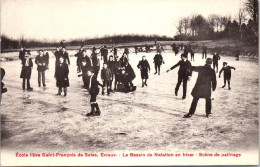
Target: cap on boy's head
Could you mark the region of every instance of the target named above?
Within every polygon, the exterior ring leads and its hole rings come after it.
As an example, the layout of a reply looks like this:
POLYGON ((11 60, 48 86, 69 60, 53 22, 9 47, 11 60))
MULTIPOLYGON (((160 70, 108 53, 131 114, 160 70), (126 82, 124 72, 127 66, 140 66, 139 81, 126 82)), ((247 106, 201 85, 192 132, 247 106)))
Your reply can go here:
POLYGON ((186 58, 187 58, 187 55, 185 54, 181 54, 181 57, 186 58))
POLYGON ((223 66, 227 65, 227 62, 223 62, 223 66))
POLYGON ((97 50, 95 49, 97 48, 93 47, 93 51, 97 50))
POLYGON ((107 48, 106 44, 104 47, 105 48, 107 48))
POLYGON ((211 65, 213 61, 211 58, 207 58, 206 60, 206 64, 211 65))

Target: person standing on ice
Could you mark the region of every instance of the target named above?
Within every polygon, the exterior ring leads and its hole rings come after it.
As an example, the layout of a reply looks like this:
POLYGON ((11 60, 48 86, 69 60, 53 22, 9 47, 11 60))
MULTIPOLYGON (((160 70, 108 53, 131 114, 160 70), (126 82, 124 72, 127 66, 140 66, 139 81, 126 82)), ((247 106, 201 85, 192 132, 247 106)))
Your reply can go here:
POLYGON ((46 65, 46 69, 49 69, 49 52, 48 54, 47 50, 43 50, 43 56, 45 60, 46 65))
POLYGON ((4 84, 5 85, 2 81, 5 75, 5 71, 2 67, 1 70, 1 91, 0 102, 1 104, 2 94, 7 92, 7 88, 4 88, 4 84))
POLYGON ((205 59, 203 58, 207 59, 207 48, 204 44, 202 47, 202 59, 205 59))
POLYGON ((58 88, 58 93, 55 95, 61 95, 62 89, 63 87, 64 92, 64 96, 68 95, 67 94, 67 87, 69 87, 69 79, 68 77, 69 73, 69 69, 67 64, 63 58, 61 57, 59 61, 60 63, 57 68, 57 70, 55 74, 56 81, 56 85, 58 88))
POLYGON ((82 72, 82 77, 84 88, 88 89, 89 87, 89 78, 87 74, 87 72, 91 67, 92 69, 92 62, 89 56, 87 55, 86 50, 83 50, 82 53, 82 58, 80 64, 81 62, 82 72))
POLYGON ((25 56, 26 52, 24 47, 22 46, 20 51, 19 52, 19 59, 23 60, 25 56))
POLYGON ((22 59, 22 68, 20 78, 24 79, 23 80, 23 82, 22 87, 24 91, 25 89, 25 82, 27 82, 27 90, 31 91, 32 90, 34 89, 30 86, 30 81, 31 75, 33 64, 30 54, 30 52, 27 52, 23 58, 22 59))
POLYGON ((129 61, 129 49, 126 47, 124 50, 123 54, 124 56, 124 53, 129 61))
POLYGON ((178 73, 178 80, 175 90, 175 95, 178 96, 178 91, 181 84, 183 81, 183 95, 182 99, 185 99, 186 98, 187 82, 189 78, 192 74, 191 68, 191 64, 189 60, 188 62, 187 55, 183 54, 181 56, 182 61, 181 59, 177 64, 176 64, 173 66, 168 70, 165 72, 170 72, 168 71, 172 70, 177 67, 180 66, 178 73))
POLYGON ((100 69, 100 61, 98 57, 96 52, 96 48, 94 47, 93 47, 91 56, 90 56, 93 68, 94 73, 96 76, 97 78, 98 76, 99 71, 100 69))
POLYGON ((220 59, 220 57, 218 53, 216 51, 213 55, 213 69, 215 70, 216 67, 216 74, 218 71, 218 62, 220 59))
POLYGON ((68 55, 68 51, 67 53, 65 46, 64 48, 63 46, 62 51, 60 54, 60 58, 61 57, 65 60, 63 61, 69 65, 70 65, 70 60, 68 55))
POLYGON ((59 61, 61 53, 61 49, 58 47, 56 47, 56 51, 54 52, 55 60, 55 73, 56 71, 56 70, 59 64, 59 61))
POLYGON ((140 70, 141 72, 142 83, 142 87, 144 87, 144 85, 147 86, 148 72, 149 71, 150 73, 150 66, 148 62, 149 61, 147 61, 145 56, 143 56, 141 62, 140 60, 137 66, 140 70))
POLYGON ((103 48, 102 46, 100 50, 101 56, 101 61, 102 59, 103 58, 105 64, 107 62, 108 50, 106 44, 103 48))
POLYGON ((83 51, 82 48, 83 47, 81 47, 78 52, 78 53, 75 54, 75 57, 77 57, 76 63, 77 67, 77 71, 78 73, 81 72, 82 68, 81 64, 83 55, 82 52, 83 51))
POLYGON ((237 70, 235 68, 231 66, 227 66, 227 63, 225 62, 223 62, 223 66, 221 70, 220 69, 219 78, 221 77, 221 74, 224 70, 224 85, 222 87, 223 89, 226 85, 226 80, 228 82, 228 86, 229 90, 231 89, 230 85, 231 75, 231 69, 237 70))
POLYGON ((117 48, 113 46, 111 50, 112 53, 113 51, 113 55, 116 60, 117 56, 117 48))
POLYGON ((113 60, 113 56, 111 55, 110 54, 109 59, 107 62, 108 67, 112 73, 112 79, 110 83, 110 87, 109 85, 111 92, 112 90, 112 84, 116 74, 116 64, 117 62, 113 60))
POLYGON ((212 60, 211 58, 207 58, 206 60, 206 64, 203 66, 192 66, 192 71, 198 72, 198 77, 194 87, 191 94, 193 96, 193 100, 188 113, 184 115, 184 118, 188 118, 192 116, 195 112, 199 98, 205 98, 206 100, 206 117, 210 117, 211 113, 211 87, 213 91, 215 91, 217 83, 216 79, 216 75, 215 71, 211 68, 212 60))
POLYGON ((155 69, 155 73, 153 74, 157 74, 157 71, 159 76, 160 74, 160 68, 163 62, 164 65, 164 61, 162 56, 160 52, 157 51, 157 53, 154 58, 155 69))
POLYGON ((41 49, 39 52, 39 56, 38 54, 35 59, 35 64, 37 64, 38 78, 38 86, 41 87, 41 80, 43 85, 45 87, 46 87, 45 80, 45 71, 47 68, 47 61, 45 56, 44 58, 43 52, 41 49))
POLYGON ((108 67, 107 63, 104 63, 103 65, 103 69, 101 71, 101 78, 103 82, 102 95, 104 95, 105 85, 107 88, 107 95, 109 95, 111 91, 112 76, 112 72, 111 71, 108 67))
POLYGON ((96 101, 97 96, 99 93, 99 89, 98 85, 99 86, 103 87, 104 86, 97 81, 97 76, 94 74, 92 69, 89 69, 87 73, 90 79, 89 86, 89 93, 91 97, 90 96, 91 112, 86 114, 86 116, 98 116, 102 113, 101 112, 99 108, 98 103, 96 101))

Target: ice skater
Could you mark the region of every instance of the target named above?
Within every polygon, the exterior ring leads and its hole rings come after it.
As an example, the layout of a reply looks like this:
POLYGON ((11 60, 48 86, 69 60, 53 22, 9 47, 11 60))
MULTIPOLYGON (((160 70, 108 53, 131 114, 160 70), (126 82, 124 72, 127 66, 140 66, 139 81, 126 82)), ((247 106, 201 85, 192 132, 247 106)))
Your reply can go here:
POLYGON ((27 90, 32 91, 33 89, 30 85, 31 71, 32 73, 33 63, 31 57, 30 52, 26 52, 25 56, 22 59, 22 68, 20 78, 24 79, 23 80, 22 87, 24 91, 25 89, 25 82, 27 82, 27 90))
POLYGON ((147 61, 145 56, 143 56, 141 62, 140 60, 137 66, 140 70, 141 72, 142 83, 142 87, 144 87, 144 85, 147 86, 148 72, 150 73, 150 66, 148 61, 147 61))
POLYGON ((97 96, 99 93, 99 89, 98 85, 99 86, 103 87, 103 85, 98 82, 97 79, 96 74, 95 76, 92 69, 89 69, 87 73, 90 79, 89 88, 89 93, 91 97, 90 96, 91 112, 86 114, 86 116, 98 116, 102 113, 101 112, 99 108, 98 103, 96 101, 97 96))
POLYGON ((4 81, 2 81, 5 75, 5 71, 2 67, 1 70, 1 91, 0 102, 1 104, 2 94, 7 92, 7 88, 4 87, 5 84, 2 82, 4 81))
POLYGON ((109 59, 107 62, 108 67, 110 70, 112 74, 112 81, 110 83, 110 91, 113 91, 112 86, 113 80, 115 79, 116 71, 116 61, 113 60, 113 56, 111 55, 110 54, 109 59))
POLYGON ((45 71, 47 68, 47 57, 44 57, 43 52, 41 49, 39 52, 39 56, 38 54, 35 59, 35 64, 37 64, 38 78, 38 86, 41 87, 41 80, 42 82, 43 87, 46 87, 45 80, 45 71))
POLYGON ((182 54, 181 57, 182 61, 181 59, 177 64, 173 66, 168 70, 167 71, 168 73, 171 69, 172 70, 177 67, 180 66, 178 73, 178 80, 177 84, 175 88, 175 95, 178 96, 178 91, 181 84, 183 81, 183 95, 182 99, 185 99, 186 98, 187 82, 189 78, 192 74, 191 68, 191 64, 189 60, 188 60, 186 55, 184 54, 182 54))
POLYGON ((191 61, 195 61, 194 56, 194 52, 192 48, 190 48, 191 61))
POLYGON ((105 85, 107 88, 107 95, 109 95, 111 91, 112 76, 112 72, 111 71, 108 67, 107 63, 104 63, 103 65, 103 69, 101 71, 101 78, 103 82, 102 95, 104 95, 105 85))
POLYGON ((98 76, 98 75, 100 68, 100 61, 98 57, 96 52, 96 48, 94 47, 93 47, 91 56, 90 57, 92 64, 94 73, 96 76, 97 78, 98 76))
POLYGON ((19 52, 19 59, 22 60, 24 59, 26 52, 24 47, 22 46, 19 52))
MULTIPOLYGON (((70 65, 70 60, 68 54, 68 52, 67 52, 65 47, 63 47, 61 53, 60 52, 60 57, 61 57, 65 60, 63 61, 69 65, 70 65)), ((59 58, 59 60, 60 60, 60 59, 59 58)))
POLYGON ((155 73, 153 74, 157 74, 157 72, 159 76, 160 74, 160 68, 163 62, 164 65, 164 61, 162 56, 161 53, 157 51, 157 53, 154 58, 155 69, 155 73))
POLYGON ((228 89, 230 90, 231 89, 230 85, 231 75, 231 69, 236 70, 235 68, 231 66, 227 66, 227 63, 225 62, 223 62, 223 66, 219 73, 219 79, 221 76, 221 74, 224 70, 224 86, 223 84, 222 88, 225 88, 226 84, 226 80, 228 83, 228 89))
POLYGON ((206 117, 210 117, 211 113, 211 87, 213 91, 215 91, 217 83, 216 79, 216 75, 215 71, 211 68, 212 60, 211 58, 207 58, 206 60, 206 64, 203 66, 196 66, 198 67, 192 66, 192 71, 198 72, 198 77, 194 87, 191 94, 193 96, 193 100, 192 102, 188 113, 184 115, 184 118, 188 118, 192 116, 195 112, 199 98, 205 98, 206 100, 206 117))
POLYGON ((103 58, 105 64, 107 62, 108 50, 106 45, 103 45, 105 46, 100 49, 101 57, 101 61, 102 59, 103 58))
POLYGON ((213 69, 215 70, 216 67, 216 73, 218 73, 218 61, 220 60, 220 56, 219 55, 216 51, 213 55, 213 69))
POLYGON ((64 91, 64 96, 67 96, 67 87, 69 87, 69 77, 68 79, 69 71, 68 65, 65 61, 64 58, 61 57, 59 60, 59 64, 60 63, 57 68, 57 70, 55 74, 56 81, 56 85, 58 88, 58 93, 55 95, 61 95, 62 91, 62 87, 64 91))
POLYGON ((234 59, 238 61, 239 59, 240 51, 238 49, 234 51, 234 52, 236 59, 234 59))
POLYGON ((78 53, 75 54, 75 57, 77 57, 76 63, 77 67, 77 72, 80 73, 82 69, 82 68, 81 64, 83 55, 82 52, 83 51, 81 47, 78 52, 78 53))
MULTIPOLYGON (((61 55, 61 48, 60 47, 56 47, 56 51, 54 52, 55 60, 55 73, 56 71, 56 70, 59 64, 59 60, 61 55)), ((54 77, 55 77, 55 76, 54 75, 54 77)))
POLYGON ((207 59, 207 48, 204 44, 202 47, 202 59, 205 59, 203 58, 207 59))
POLYGON ((89 56, 87 55, 86 50, 83 50, 82 53, 83 56, 81 60, 82 74, 83 75, 79 75, 77 76, 82 76, 83 86, 84 88, 88 89, 89 87, 89 78, 87 74, 87 71, 91 68, 93 68, 92 63, 92 62, 89 56))

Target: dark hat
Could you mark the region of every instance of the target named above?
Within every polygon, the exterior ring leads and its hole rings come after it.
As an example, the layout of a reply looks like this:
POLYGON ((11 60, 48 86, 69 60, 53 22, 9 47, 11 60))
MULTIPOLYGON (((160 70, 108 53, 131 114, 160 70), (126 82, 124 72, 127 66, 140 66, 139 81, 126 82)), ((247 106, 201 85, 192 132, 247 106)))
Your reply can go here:
POLYGON ((213 61, 211 58, 207 58, 206 60, 206 64, 211 65, 213 61))
POLYGON ((223 62, 223 66, 228 64, 227 63, 227 62, 223 62))
POLYGON ((97 48, 93 47, 93 51, 97 50, 95 49, 97 48))
POLYGON ((186 58, 187 58, 187 54, 183 54, 185 53, 181 54, 181 57, 186 58))

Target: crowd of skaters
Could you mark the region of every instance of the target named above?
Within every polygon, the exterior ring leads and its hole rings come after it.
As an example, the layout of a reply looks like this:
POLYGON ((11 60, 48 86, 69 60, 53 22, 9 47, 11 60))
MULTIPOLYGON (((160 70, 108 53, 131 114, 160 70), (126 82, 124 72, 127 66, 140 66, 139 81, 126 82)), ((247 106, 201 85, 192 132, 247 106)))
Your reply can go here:
MULTIPOLYGON (((85 115, 88 116, 99 116, 101 113, 96 99, 99 92, 99 85, 102 89, 102 94, 105 95, 105 87, 107 95, 108 95, 115 90, 122 92, 128 92, 135 91, 136 87, 132 82, 136 76, 134 71, 129 62, 129 49, 125 48, 121 57, 119 58, 117 48, 113 46, 109 53, 109 50, 106 45, 99 48, 99 53, 94 46, 91 54, 87 54, 87 50, 83 49, 84 44, 82 44, 79 50, 75 55, 77 58, 76 62, 77 66, 77 72, 82 74, 77 75, 82 78, 84 88, 88 90, 90 96, 91 112, 85 115), (101 76, 102 84, 97 80, 100 69, 100 61, 97 54, 100 54, 103 61, 101 76), (113 54, 108 57, 108 54, 113 52, 113 54), (113 87, 113 81, 114 83, 114 90, 113 87)), ((208 118, 211 114, 211 88, 214 92, 216 88, 216 73, 218 73, 218 62, 220 58, 218 51, 213 53, 213 59, 207 57, 207 47, 203 44, 202 51, 202 59, 206 59, 206 64, 203 66, 194 67, 188 59, 189 53, 192 61, 194 61, 194 52, 191 45, 184 45, 182 42, 179 46, 173 43, 171 46, 175 56, 182 50, 181 59, 178 63, 172 66, 167 72, 176 68, 179 67, 177 84, 175 88, 175 95, 178 96, 178 91, 182 82, 183 86, 183 94, 182 99, 186 99, 187 82, 192 75, 192 71, 198 72, 198 78, 192 93, 193 99, 189 113, 184 115, 185 119, 191 117, 195 112, 198 100, 201 98, 206 98, 206 115, 208 118), (213 69, 210 67, 213 62, 213 69)), ((67 87, 69 87, 69 69, 70 61, 68 53, 65 46, 65 41, 62 41, 54 53, 55 57, 55 71, 56 85, 58 88, 58 93, 55 95, 61 95, 63 89, 64 96, 67 96, 67 87)), ((22 47, 18 57, 21 59, 22 67, 20 78, 23 79, 22 87, 25 91, 25 81, 27 84, 27 90, 32 91, 33 89, 30 85, 31 70, 33 66, 33 62, 30 55, 30 51, 26 51, 24 47, 22 47)), ((35 64, 37 65, 38 77, 38 86, 46 87, 45 78, 45 72, 49 67, 49 54, 41 49, 35 59, 35 64)), ((142 82, 142 87, 148 86, 147 81, 151 70, 150 65, 145 56, 143 56, 137 66, 140 69, 142 82)), ((162 54, 164 48, 155 41, 156 47, 156 53, 153 60, 154 60, 155 74, 160 75, 160 67, 164 62, 162 54)), ((224 84, 222 88, 226 87, 226 82, 228 82, 228 87, 230 91, 231 70, 236 68, 227 65, 227 62, 223 62, 223 66, 219 73, 219 77, 221 77, 221 73, 224 72, 224 84)), ((1 95, 7 91, 2 80, 5 74, 5 70, 1 68, 1 95)), ((144 51, 136 46, 134 48, 136 53, 144 51)), ((145 45, 145 51, 150 53, 150 46, 145 45)), ((235 52, 237 59, 239 61, 239 53, 235 52)))

